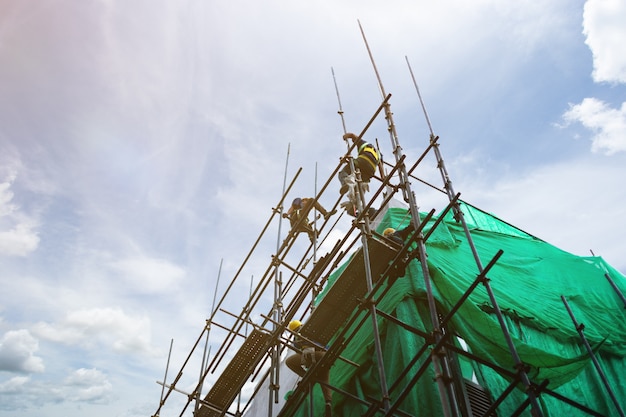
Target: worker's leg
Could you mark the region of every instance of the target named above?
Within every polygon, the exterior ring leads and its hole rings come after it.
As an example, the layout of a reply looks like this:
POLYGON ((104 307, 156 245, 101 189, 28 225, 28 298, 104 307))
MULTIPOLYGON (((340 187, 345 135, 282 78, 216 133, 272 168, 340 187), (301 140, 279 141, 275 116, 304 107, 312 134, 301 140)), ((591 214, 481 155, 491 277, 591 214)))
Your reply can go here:
POLYGON ((306 232, 308 233, 313 231, 312 225, 308 222, 308 219, 306 219, 302 221, 298 227, 298 231, 302 232, 306 232))
MULTIPOLYGON (((325 384, 329 384, 329 380, 330 374, 329 370, 330 364, 326 365, 327 366, 322 366, 318 368, 317 373, 317 379, 325 383, 325 384)), ((326 403, 332 402, 332 389, 328 385, 320 384, 324 398, 326 403)), ((323 356, 325 352, 321 351, 315 351, 316 362, 320 362, 323 356)))
POLYGON ((331 216, 336 213, 336 210, 331 211, 333 212, 328 212, 319 202, 313 199, 307 199, 306 207, 303 209, 307 216, 309 212, 314 208, 326 219, 327 219, 331 216))
POLYGON ((345 194, 348 190, 349 189, 348 180, 351 174, 350 165, 346 164, 342 170, 338 172, 338 178, 341 184, 340 193, 341 195, 345 194))
POLYGON ((290 369, 295 373, 302 377, 306 374, 306 370, 302 367, 301 362, 302 362, 302 358, 300 353, 296 353, 296 354, 290 356, 286 358, 285 363, 289 369, 290 369))
POLYGON ((314 201, 313 203, 316 210, 322 214, 325 218, 328 214, 328 212, 318 201, 314 201))
POLYGON ((317 238, 317 233, 313 230, 309 230, 311 231, 307 231, 307 233, 311 243, 314 243, 317 238))
POLYGON ((369 163, 359 158, 355 160, 354 166, 356 171, 358 169, 360 173, 362 190, 365 192, 369 192, 369 185, 370 179, 375 175, 375 171, 369 163))

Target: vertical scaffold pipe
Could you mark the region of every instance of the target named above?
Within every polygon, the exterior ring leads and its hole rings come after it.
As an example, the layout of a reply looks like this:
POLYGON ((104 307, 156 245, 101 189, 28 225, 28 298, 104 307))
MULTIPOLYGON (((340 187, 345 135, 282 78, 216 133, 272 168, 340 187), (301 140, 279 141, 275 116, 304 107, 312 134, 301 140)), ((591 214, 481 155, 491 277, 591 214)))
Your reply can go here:
MULTIPOLYGON (((371 232, 368 217, 363 215, 363 207, 364 197, 362 191, 360 174, 357 174, 357 211, 361 214, 359 223, 359 227, 361 231, 361 239, 367 288, 368 294, 371 294, 373 287, 373 283, 371 268, 369 251, 368 236, 371 232)), ((378 372, 380 383, 382 402, 385 411, 389 410, 390 406, 390 401, 383 356, 376 307, 376 305, 371 301, 367 307, 371 318, 374 338, 374 342, 377 360, 378 372)), ((355 173, 352 157, 350 161, 351 172, 355 173)), ((345 142, 349 152, 350 148, 349 143, 345 142)))
MULTIPOLYGON (((240 416, 243 415, 241 411, 241 404, 242 394, 241 389, 238 394, 237 401, 237 405, 236 416, 240 416)), ((252 296, 253 288, 254 275, 251 275, 249 293, 249 298, 253 297, 252 296)), ((249 324, 247 320, 245 324, 244 334, 247 338, 248 334, 248 330, 249 324)))
MULTIPOLYGON (((402 161, 403 154, 398 139, 389 102, 385 103, 385 115, 388 125, 393 153, 396 160, 396 164, 400 164, 399 174, 405 200, 408 202, 413 223, 416 230, 420 229, 421 222, 415 197, 410 188, 409 176, 402 161)), ((424 241, 421 235, 417 240, 419 257, 427 296, 428 304, 434 335, 437 342, 441 339, 442 336, 439 331, 438 313, 434 299, 429 272, 426 263, 426 253, 424 241)), ((448 379, 443 370, 442 361, 437 353, 432 353, 431 358, 434 369, 444 417, 452 417, 451 406, 457 407, 454 401, 450 398, 448 389, 444 380, 448 379)), ((371 62, 374 70, 383 99, 386 97, 386 93, 362 26, 359 20, 359 27, 371 62)))
MULTIPOLYGON (((205 345, 202 360, 198 386, 196 394, 197 396, 196 401, 194 406, 195 410, 195 413, 197 413, 200 406, 199 398, 201 398, 204 381, 204 377, 211 349, 209 345, 211 325, 209 319, 206 322, 206 334, 205 345)), ((214 312, 216 300, 216 296, 218 291, 222 268, 223 262, 223 257, 220 261, 214 294, 211 307, 211 316, 214 312)))
MULTIPOLYGON (((314 234, 315 238, 313 242, 313 264, 315 264, 317 259, 317 239, 318 233, 317 226, 318 210, 315 204, 313 208, 314 212, 313 221, 313 226, 314 234)), ((314 195, 317 196, 318 194, 317 182, 318 178, 318 165, 316 161, 315 165, 314 182, 314 195)))
POLYGON ((163 399, 164 397, 164 392, 167 381, 167 378, 169 367, 173 344, 173 339, 171 339, 168 356, 166 366, 163 382, 162 387, 161 394, 158 411, 159 412, 155 413, 155 417, 160 415, 160 410, 163 405, 164 401, 163 399))
MULTIPOLYGON (((361 182, 360 173, 355 171, 354 164, 351 157, 348 161, 350 168, 350 172, 355 175, 357 186, 357 196, 355 196, 357 201, 356 208, 358 213, 362 213, 363 206, 364 202, 362 190, 361 185, 360 187, 361 182)), ((335 88, 338 101, 339 108, 338 113, 340 115, 344 136, 347 132, 343 110, 338 87, 334 71, 331 66, 331 71, 333 76, 333 80, 335 88)), ((369 234, 369 221, 365 220, 365 229, 369 234)), ((351 147, 346 139, 346 143, 348 152, 349 154, 351 147)))
MULTIPOLYGON (((315 238, 313 241, 313 265, 315 266, 317 258, 317 239, 318 235, 317 230, 317 208, 315 204, 313 206, 314 213, 313 220, 313 229, 315 238)), ((311 311, 315 308, 315 304, 314 304, 318 294, 317 286, 313 286, 311 293, 311 311)), ((318 166, 316 161, 315 166, 314 191, 316 197, 318 194, 317 186, 318 166)))
POLYGON ((342 105, 338 88, 334 71, 334 70, 331 66, 331 71, 333 78, 334 85, 338 101, 339 108, 338 113, 340 116, 342 124, 343 131, 344 135, 347 132, 342 105))
MULTIPOLYGON (((614 281, 609 274, 606 268, 603 266, 604 272, 605 270, 604 275, 605 277, 624 305, 624 308, 626 308, 626 298, 614 281)), ((592 249, 591 251, 590 249, 591 254, 595 257, 596 256, 592 249)))
MULTIPOLYGON (((488 294, 511 355, 518 371, 521 380, 525 387, 533 412, 536 417, 542 417, 543 413, 537 400, 537 396, 534 390, 532 389, 530 380, 515 346, 493 291, 488 280, 484 280, 483 284, 488 294)), ((450 201, 455 201, 455 195, 456 195, 439 149, 439 144, 437 141, 414 75, 407 57, 405 57, 419 100, 430 130, 430 138, 437 162, 442 178, 446 192, 450 201)), ((455 219, 461 223, 469 246, 472 252, 479 273, 483 273, 484 269, 463 214, 457 201, 453 208, 455 215, 455 219)))
MULTIPOLYGON (((273 414, 273 403, 279 403, 280 363, 280 341, 276 339, 276 343, 272 346, 271 359, 271 365, 269 387, 268 416, 271 417, 273 414)), ((276 265, 275 270, 274 282, 273 325, 273 331, 277 332, 277 323, 282 322, 282 283, 278 265, 276 265)), ((285 194, 287 178, 289 155, 290 157, 290 144, 288 144, 287 154, 285 164, 284 176, 282 194, 285 194)), ((282 206, 280 209, 281 214, 279 220, 276 247, 276 253, 280 251, 281 239, 282 215, 282 206)))
POLYGON ((584 334, 583 330, 585 325, 579 324, 565 297, 561 294, 561 298, 576 329, 601 379, 603 384, 621 417, 626 417, 613 391, 612 390, 604 372, 584 334))

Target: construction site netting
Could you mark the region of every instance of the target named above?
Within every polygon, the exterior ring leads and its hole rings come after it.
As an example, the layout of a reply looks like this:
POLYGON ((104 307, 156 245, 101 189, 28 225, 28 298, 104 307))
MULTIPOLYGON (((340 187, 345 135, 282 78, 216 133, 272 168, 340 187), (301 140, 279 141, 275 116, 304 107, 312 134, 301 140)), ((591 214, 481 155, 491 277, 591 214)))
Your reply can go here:
MULTIPOLYGON (((611 278, 622 293, 626 292, 626 278, 599 257, 575 256, 467 204, 460 204, 482 265, 487 264, 500 249, 504 252, 487 276, 520 358, 525 365, 529 378, 538 384, 548 381, 547 388, 567 398, 571 398, 602 415, 615 415, 615 409, 561 297, 565 297, 578 323, 584 326, 584 333, 611 387, 622 407, 626 406, 626 308, 607 278, 611 278)), ((452 317, 447 331, 454 334, 454 343, 480 360, 459 354, 459 365, 464 377, 483 387, 494 398, 498 398, 509 386, 516 371, 515 363, 484 286, 479 284, 452 317), (483 366, 483 361, 497 366, 483 366)), ((446 315, 480 274, 463 227, 449 213, 426 241, 428 265, 434 296, 441 315, 446 315)), ((380 399, 380 389, 371 320, 361 326, 353 325, 356 332, 340 355, 359 366, 338 359, 331 368, 330 384, 367 399, 380 399)), ((405 275, 395 281, 379 300, 376 308, 429 335, 432 328, 421 265, 415 258, 407 266, 405 275)), ((411 377, 428 358, 427 352, 405 376, 398 379, 402 372, 426 344, 424 336, 378 315, 385 372, 392 402, 408 384, 411 377)), ((414 384, 399 408, 413 415, 426 416, 442 415, 442 407, 431 365, 426 373, 414 384)), ((545 416, 575 416, 588 414, 554 396, 544 394, 538 397, 545 416)), ((333 408, 336 415, 359 416, 366 412, 368 406, 335 391, 333 408)), ((520 383, 496 409, 499 416, 510 416, 528 398, 520 383)), ((402 228, 408 224, 410 217, 405 209, 390 207, 377 229, 379 233, 387 227, 402 228)), ((340 267, 330 278, 327 287, 342 275, 340 267)), ((314 400, 321 407, 323 400, 317 387, 314 400)), ((307 415, 307 404, 302 404, 299 415, 307 415)), ((423 230, 428 231, 433 224, 434 218, 423 230)), ((531 415, 528 407, 521 415, 531 415)))

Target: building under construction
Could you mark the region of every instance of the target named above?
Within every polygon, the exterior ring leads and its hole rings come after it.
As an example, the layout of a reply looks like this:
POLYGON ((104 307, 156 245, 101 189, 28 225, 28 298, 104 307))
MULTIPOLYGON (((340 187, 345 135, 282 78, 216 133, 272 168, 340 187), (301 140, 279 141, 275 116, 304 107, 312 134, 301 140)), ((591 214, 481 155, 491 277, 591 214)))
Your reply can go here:
MULTIPOLYGON (((424 143, 423 153, 415 160, 408 160, 401 149, 391 108, 392 100, 379 79, 382 100, 357 136, 364 138, 390 137, 377 145, 382 157, 375 176, 366 184, 356 169, 354 193, 338 194, 337 174, 356 152, 346 140, 346 155, 314 194, 316 201, 334 201, 330 216, 321 216, 313 206, 296 224, 284 226, 283 215, 291 202, 290 193, 300 174, 300 169, 284 186, 256 243, 218 300, 185 361, 165 373, 160 401, 153 416, 281 416, 324 416, 326 412, 321 386, 332 389, 332 416, 623 416, 626 408, 626 278, 598 256, 579 257, 563 251, 468 203, 455 191, 414 79, 415 86, 430 133, 428 138, 410 139, 424 143), (283 365, 286 357, 297 352, 292 343, 295 335, 287 326, 293 319, 302 322, 298 337, 326 353, 311 364, 301 379, 283 365), (278 229, 278 239, 262 276, 252 281, 245 273, 249 257, 258 250, 261 239, 274 237, 278 229), (437 194, 438 207, 421 208, 418 196, 437 194), (350 229, 332 242, 339 221, 349 218, 350 229), (382 232, 387 229, 404 230, 411 231, 400 239, 382 232), (217 349, 207 349, 209 337, 218 334, 217 349), (319 378, 322 368, 331 370, 328 381, 319 378), (308 226, 314 230, 312 240, 305 239, 308 226), (344 202, 352 194, 352 203, 344 202)), ((339 115, 343 118, 340 98, 339 115)))

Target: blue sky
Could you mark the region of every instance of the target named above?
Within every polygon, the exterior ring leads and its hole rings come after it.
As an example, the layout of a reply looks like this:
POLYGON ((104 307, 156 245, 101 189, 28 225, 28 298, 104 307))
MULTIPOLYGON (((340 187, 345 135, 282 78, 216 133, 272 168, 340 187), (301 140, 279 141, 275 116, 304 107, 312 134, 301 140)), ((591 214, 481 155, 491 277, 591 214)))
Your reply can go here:
MULTIPOLYGON (((348 130, 360 132, 382 99, 356 20, 362 23, 391 102, 401 145, 409 160, 415 160, 427 143, 428 131, 405 60, 409 58, 454 185, 463 199, 567 251, 583 256, 594 252, 625 273, 626 193, 623 185, 626 157, 626 3, 618 1, 456 1, 338 2, 234 1, 2 0, 0 8, 0 416, 147 416, 157 409, 170 340, 174 339, 171 373, 180 365, 209 315, 219 275, 221 291, 232 278, 281 197, 285 165, 290 179, 299 167, 304 168, 290 196, 311 195, 326 180, 345 151, 331 66, 335 72, 348 130)), ((276 246, 277 222, 245 272, 249 277, 262 274, 276 246)), ((444 207, 427 193, 416 192, 418 203, 425 210, 444 207)), ((384 156, 393 156, 381 126, 374 127, 384 156)), ((321 202, 329 206, 337 196, 338 184, 335 180, 321 202)), ((419 172, 436 183, 439 175, 432 164, 419 172)))

